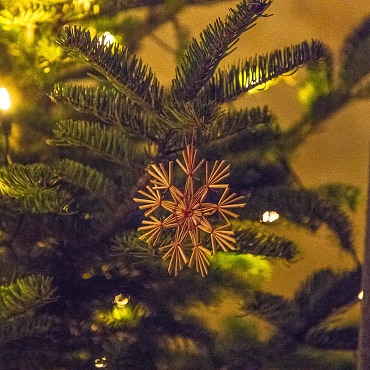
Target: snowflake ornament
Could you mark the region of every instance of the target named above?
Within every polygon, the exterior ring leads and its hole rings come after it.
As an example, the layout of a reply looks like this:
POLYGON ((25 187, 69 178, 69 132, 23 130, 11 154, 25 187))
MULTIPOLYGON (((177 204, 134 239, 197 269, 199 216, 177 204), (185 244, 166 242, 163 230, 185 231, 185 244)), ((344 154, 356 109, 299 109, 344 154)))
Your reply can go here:
POLYGON ((208 256, 215 254, 220 247, 223 251, 234 250, 235 241, 228 216, 239 217, 232 209, 246 206, 245 203, 239 203, 245 198, 234 193, 230 194, 229 185, 223 182, 229 175, 229 166, 225 160, 215 162, 211 169, 209 163, 203 159, 198 163, 196 162, 197 150, 190 143, 182 153, 184 163, 177 159, 177 163, 186 176, 185 184, 182 192, 173 182, 173 162, 168 162, 168 169, 162 164, 152 164, 148 171, 152 178, 151 180, 152 186, 146 186, 147 191, 141 190, 137 191, 145 198, 134 198, 134 201, 141 204, 139 208, 145 211, 145 215, 148 219, 142 220, 142 226, 137 229, 145 232, 138 238, 144 240, 155 247, 163 230, 168 229, 174 229, 174 238, 168 245, 158 248, 160 252, 164 252, 163 260, 170 259, 168 270, 170 274, 177 275, 187 263, 190 268, 195 265, 196 271, 204 277, 208 274, 209 261, 208 256), (223 222, 221 225, 214 226, 208 219, 218 214, 223 222), (205 170, 204 183, 195 176, 203 166, 205 170), (208 198, 212 198, 220 191, 222 191, 217 203, 207 202, 208 198), (156 211, 169 214, 167 216, 158 218, 154 215, 156 211), (196 179, 200 185, 196 188, 195 183, 196 179))

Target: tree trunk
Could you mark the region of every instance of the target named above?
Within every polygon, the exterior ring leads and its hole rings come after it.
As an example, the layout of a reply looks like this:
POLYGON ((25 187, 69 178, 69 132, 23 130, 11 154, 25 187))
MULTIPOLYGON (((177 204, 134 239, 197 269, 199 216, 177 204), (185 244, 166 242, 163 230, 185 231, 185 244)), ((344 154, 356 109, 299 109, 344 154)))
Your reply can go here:
MULTIPOLYGON (((369 157, 369 170, 368 193, 367 203, 366 220, 366 231, 364 255, 362 285, 363 293, 361 317, 359 339, 359 359, 358 370, 370 370, 370 154, 369 157)), ((369 146, 369 154, 370 152, 370 144, 369 146)))

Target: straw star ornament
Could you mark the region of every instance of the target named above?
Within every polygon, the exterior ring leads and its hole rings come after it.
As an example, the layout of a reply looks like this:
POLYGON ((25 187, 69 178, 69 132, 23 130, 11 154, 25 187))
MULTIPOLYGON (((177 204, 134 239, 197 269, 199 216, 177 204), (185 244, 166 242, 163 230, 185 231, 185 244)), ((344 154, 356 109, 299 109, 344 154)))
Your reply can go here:
POLYGON ((208 274, 208 267, 210 263, 208 257, 215 254, 220 247, 223 251, 234 250, 235 240, 229 219, 229 217, 239 217, 232 209, 246 206, 241 202, 245 197, 230 192, 229 185, 223 181, 229 176, 229 166, 225 160, 215 162, 211 168, 208 162, 203 159, 196 163, 197 149, 190 143, 182 153, 184 163, 177 159, 177 163, 187 177, 182 191, 174 184, 173 167, 173 162, 168 162, 168 168, 163 164, 152 164, 148 171, 151 176, 151 186, 146 186, 147 191, 141 190, 137 191, 145 198, 134 198, 135 202, 140 203, 139 209, 145 210, 146 219, 142 221, 142 226, 137 230, 145 232, 139 237, 155 247, 162 232, 166 229, 173 229, 174 233, 173 239, 168 245, 158 248, 160 252, 164 252, 163 260, 170 259, 168 270, 170 274, 176 275, 187 265, 192 268, 195 264, 196 271, 204 277, 208 274), (219 214, 223 224, 214 226, 210 221, 209 217, 219 214), (204 184, 196 175, 203 168, 204 184), (214 198, 215 194, 220 196, 217 203, 210 202, 208 198, 214 198), (164 210, 167 216, 156 218, 155 213, 163 213, 164 210), (195 182, 200 183, 197 188, 195 182))

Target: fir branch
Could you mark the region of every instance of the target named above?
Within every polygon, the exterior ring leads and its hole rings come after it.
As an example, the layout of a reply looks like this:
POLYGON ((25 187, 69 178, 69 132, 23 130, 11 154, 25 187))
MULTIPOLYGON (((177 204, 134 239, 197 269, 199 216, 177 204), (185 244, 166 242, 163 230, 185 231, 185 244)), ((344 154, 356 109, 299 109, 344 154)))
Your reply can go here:
MULTIPOLYGON (((235 164, 233 164, 234 171, 231 173, 230 180, 230 186, 236 190, 242 191, 243 190, 251 191, 252 189, 261 188, 268 186, 283 186, 287 184, 291 184, 292 175, 290 169, 285 166, 280 162, 271 162, 260 158, 267 152, 261 153, 266 147, 263 146, 264 142, 262 136, 273 139, 276 138, 277 132, 263 131, 261 133, 257 132, 253 135, 247 135, 248 140, 247 145, 255 139, 257 150, 255 153, 251 147, 250 152, 251 160, 247 157, 245 161, 242 161, 239 156, 235 156, 235 164), (258 151, 258 146, 262 146, 261 151, 258 151)), ((266 209, 260 214, 261 208, 257 211, 247 210, 245 214, 246 215, 254 220, 260 221, 262 216, 266 209)))
MULTIPOLYGON (((209 107, 204 116, 200 114, 193 119, 190 114, 181 113, 192 103, 185 103, 183 108, 171 113, 167 113, 167 117, 173 116, 173 120, 178 128, 189 128, 193 127, 195 131, 193 137, 195 145, 202 148, 202 153, 207 159, 212 160, 224 157, 225 153, 232 153, 240 149, 244 151, 251 147, 255 148, 263 138, 266 138, 266 142, 270 142, 270 136, 268 132, 275 137, 280 131, 274 123, 273 117, 267 107, 262 108, 258 107, 236 111, 232 110, 225 113, 220 109, 217 103, 211 101, 203 104, 209 107)), ((167 130, 163 138, 159 143, 161 145, 158 151, 163 157, 175 155, 184 149, 184 142, 183 137, 178 134, 179 130, 167 130)))
POLYGON ((63 215, 72 214, 71 208, 72 200, 71 196, 68 192, 61 190, 57 188, 50 188, 37 191, 30 195, 25 195, 18 199, 18 201, 22 208, 27 211, 33 213, 55 213, 63 215))
POLYGON ((256 255, 284 259, 291 262, 298 255, 298 250, 297 246, 294 242, 272 234, 268 234, 261 232, 261 230, 255 227, 248 227, 250 228, 237 229, 235 232, 237 251, 243 253, 248 253, 256 255))
POLYGON ((113 242, 111 254, 116 257, 119 256, 130 256, 141 259, 150 257, 154 255, 155 251, 151 245, 144 241, 139 239, 137 232, 131 231, 127 231, 120 234, 117 234, 114 239, 113 242))
POLYGON ((305 339, 306 343, 313 347, 319 348, 321 350, 349 350, 353 351, 357 350, 358 346, 358 328, 352 326, 348 327, 329 329, 324 327, 316 328, 312 328, 306 335, 305 339))
MULTIPOLYGON (((252 134, 253 137, 256 132, 265 132, 268 130, 276 130, 277 126, 273 116, 266 106, 247 109, 235 110, 229 110, 225 113, 219 105, 213 101, 198 99, 194 102, 190 102, 182 104, 176 104, 166 112, 167 116, 172 122, 176 122, 177 127, 183 129, 189 128, 195 130, 195 134, 194 139, 196 144, 200 146, 205 146, 204 150, 207 152, 213 152, 216 150, 214 146, 222 145, 226 142, 232 141, 235 136, 245 135, 252 134), (211 147, 207 149, 210 143, 211 147)), ((177 135, 172 134, 165 140, 168 147, 173 147, 172 152, 176 152, 175 147, 178 151, 182 150, 184 145, 182 139, 177 135)), ((220 152, 230 151, 220 149, 220 152)), ((234 145, 230 144, 230 150, 234 145)))
POLYGON ((242 94, 251 90, 257 87, 263 86, 269 81, 285 74, 293 72, 304 64, 316 62, 321 59, 326 57, 328 53, 323 44, 313 39, 310 46, 307 40, 299 44, 284 48, 284 50, 275 50, 274 52, 249 58, 240 62, 236 65, 229 66, 226 70, 218 70, 205 87, 205 93, 214 99, 219 102, 223 102, 235 99, 242 94))
POLYGON ((159 120, 158 115, 152 116, 145 113, 138 105, 133 103, 129 98, 115 89, 110 89, 105 86, 89 87, 72 85, 65 83, 59 83, 54 86, 54 91, 51 95, 52 99, 57 102, 67 103, 77 110, 81 112, 95 115, 100 120, 106 123, 129 131, 133 133, 147 136, 153 138, 160 130, 162 125, 158 125, 159 120))
POLYGON ((333 88, 333 69, 334 71, 333 63, 333 59, 331 54, 328 50, 325 60, 320 61, 320 63, 309 65, 307 69, 307 74, 300 82, 298 88, 297 95, 299 98, 300 102, 304 104, 310 111, 319 98, 323 96, 328 95, 333 88))
POLYGON ((198 357, 202 358, 207 352, 207 348, 200 342, 193 338, 182 335, 167 335, 161 336, 160 341, 160 348, 169 353, 169 355, 174 355, 181 358, 181 357, 188 358, 188 356, 194 357, 198 357))
POLYGON ((294 303, 299 309, 302 321, 307 329, 316 326, 339 309, 347 305, 352 304, 357 301, 358 294, 361 289, 361 269, 357 269, 352 271, 341 273, 335 273, 329 269, 325 269, 317 272, 307 279, 307 280, 296 293, 293 300, 294 303))
POLYGON ((193 131, 199 129, 206 130, 211 123, 221 118, 224 112, 219 103, 217 103, 208 99, 204 96, 191 102, 173 102, 168 105, 165 110, 166 118, 171 124, 173 122, 174 128, 193 131))
POLYGON ((224 115, 221 118, 211 122, 206 129, 199 133, 199 139, 197 136, 197 141, 202 142, 207 142, 221 140, 235 134, 239 134, 242 132, 246 132, 255 133, 256 131, 263 130, 272 126, 273 120, 273 116, 266 105, 262 108, 259 107, 239 110, 230 110, 224 115))
POLYGON ((39 192, 39 191, 55 185, 56 181, 56 177, 51 167, 43 164, 24 165, 16 163, 11 165, 2 167, 0 169, 0 192, 1 194, 17 198, 28 195, 31 195, 39 192))
POLYGON ((26 27, 31 24, 35 24, 50 23, 54 22, 57 13, 57 9, 50 4, 46 4, 34 2, 30 3, 29 1, 22 6, 21 4, 17 4, 18 6, 11 8, 0 9, 0 23, 5 29, 10 27, 14 29, 16 27, 26 27))
MULTIPOLYGON (((152 6, 153 7, 157 5, 165 5, 167 4, 166 0, 105 0, 101 5, 101 13, 111 12, 115 12, 135 8, 152 6)), ((207 4, 209 5, 222 2, 228 1, 230 0, 182 0, 179 4, 190 5, 196 5, 207 4)), ((172 5, 171 1, 168 6, 172 5)))
POLYGON ((8 197, 16 198, 23 209, 33 213, 48 213, 50 212, 64 214, 69 213, 69 208, 72 201, 71 197, 67 192, 60 190, 57 184, 58 180, 54 170, 49 166, 41 164, 25 165, 15 163, 11 165, 0 168, 0 193, 8 197))
POLYGON ((72 146, 79 146, 87 149, 107 160, 115 162, 121 165, 132 167, 135 164, 134 157, 137 165, 138 159, 135 152, 135 146, 128 136, 121 131, 95 122, 66 120, 58 122, 55 129, 53 131, 55 138, 48 141, 51 145, 72 146))
POLYGON ((370 64, 368 56, 370 52, 370 17, 367 17, 353 32, 347 39, 344 44, 343 49, 341 54, 342 58, 340 77, 346 88, 349 89, 359 82, 365 76, 370 73, 370 64))
POLYGON ((257 316, 268 322, 269 322, 285 332, 293 334, 301 329, 302 325, 299 313, 291 301, 286 299, 281 296, 266 292, 259 292, 257 291, 252 299, 244 302, 243 308, 246 312, 257 316))
POLYGON ((354 349, 357 341, 356 328, 329 329, 322 323, 329 317, 347 305, 352 304, 357 301, 357 296, 361 286, 361 269, 345 273, 335 273, 330 270, 322 270, 309 277, 292 299, 286 299, 281 296, 265 292, 256 292, 253 299, 244 303, 243 308, 247 312, 258 316, 277 327, 278 331, 277 338, 284 339, 287 344, 293 340, 295 345, 299 342, 323 349, 354 349))
POLYGON ((226 55, 230 53, 240 35, 248 29, 253 26, 257 19, 262 16, 265 11, 270 5, 272 1, 260 0, 244 0, 238 4, 236 10, 230 9, 230 13, 223 22, 219 17, 212 25, 208 26, 200 35, 200 43, 195 38, 176 69, 176 76, 172 83, 172 95, 174 100, 186 102, 194 99, 213 74, 219 63, 226 55))
MULTIPOLYGON (((264 171, 275 165, 276 170, 279 166, 274 163, 266 163, 264 156, 271 146, 273 142, 279 139, 284 134, 278 125, 270 124, 262 124, 257 126, 255 131, 243 130, 229 136, 225 136, 219 140, 214 140, 208 143, 202 151, 203 156, 209 160, 214 160, 221 157, 225 157, 225 153, 227 153, 228 160, 233 163, 233 170, 231 174, 230 183, 234 182, 235 187, 243 187, 244 184, 248 184, 250 180, 248 178, 251 174, 253 177, 253 181, 256 181, 256 176, 260 176, 264 171), (238 179, 235 184, 236 176, 238 179)), ((259 186, 267 181, 267 179, 260 178, 259 186)), ((274 183, 278 178, 275 178, 272 183, 274 183)))
POLYGON ((59 44, 70 52, 74 52, 83 57, 99 72, 105 76, 119 91, 142 107, 149 111, 160 112, 163 106, 163 88, 149 67, 143 64, 142 60, 137 58, 136 55, 131 55, 126 47, 120 47, 116 44, 105 44, 104 39, 100 39, 96 36, 91 38, 90 32, 74 26, 73 28, 69 27, 64 28, 59 40, 59 44))
POLYGON ((87 190, 98 198, 104 198, 110 202, 114 202, 118 193, 118 187, 101 172, 89 166, 67 159, 59 161, 56 165, 56 169, 61 179, 76 186, 87 190))
POLYGON ((137 326, 141 319, 148 315, 149 311, 147 307, 142 304, 137 304, 133 305, 129 302, 128 304, 122 307, 115 306, 110 310, 97 310, 94 312, 94 316, 93 320, 100 325, 104 325, 105 327, 116 328, 129 328, 137 326))
POLYGON ((127 9, 135 8, 140 7, 154 6, 159 5, 164 3, 164 0, 107 0, 109 1, 104 1, 102 4, 102 11, 104 12, 111 11, 115 11, 115 12, 127 9))
POLYGON ((0 286, 0 323, 15 317, 27 314, 31 311, 31 312, 36 309, 56 300, 55 293, 56 289, 52 287, 52 278, 40 274, 38 275, 30 275, 5 285, 0 286))
POLYGON ((287 219, 313 230, 317 230, 322 224, 326 223, 338 237, 341 243, 341 247, 352 255, 355 261, 358 261, 353 243, 351 225, 347 215, 340 210, 337 206, 326 199, 319 196, 314 191, 302 189, 293 189, 284 186, 278 187, 271 187, 269 186, 255 192, 249 199, 248 206, 241 210, 244 217, 259 220, 262 214, 267 210, 274 210, 287 219))
MULTIPOLYGON (((225 152, 229 155, 235 153, 244 152, 251 149, 262 149, 271 144, 271 141, 281 136, 281 131, 273 116, 266 106, 262 108, 259 107, 235 111, 231 110, 225 113, 218 108, 219 104, 212 101, 202 103, 210 106, 208 114, 204 116, 194 114, 192 119, 192 113, 183 113, 191 103, 189 102, 182 105, 185 106, 174 112, 170 107, 170 113, 166 112, 169 120, 171 116, 177 126, 177 130, 167 130, 163 135, 162 139, 158 141, 158 159, 168 160, 168 157, 175 155, 184 149, 184 140, 178 133, 180 128, 194 128, 194 135, 193 137, 195 145, 202 148, 202 155, 209 160, 216 160, 225 156, 225 152)), ((233 165, 242 167, 239 161, 233 165)), ((232 176, 239 171, 233 171, 232 176)), ((239 186, 242 181, 238 181, 239 186)))
POLYGON ((352 90, 351 92, 355 98, 360 99, 370 99, 370 74, 369 74, 363 78, 352 90))
POLYGON ((35 317, 22 317, 15 320, 0 324, 0 344, 3 345, 16 340, 20 340, 28 338, 33 338, 43 336, 53 330, 54 330, 59 321, 56 317, 47 314, 43 314, 35 317))
POLYGON ((356 211, 358 205, 360 200, 360 189, 354 186, 340 183, 334 183, 321 186, 316 190, 320 197, 328 199, 331 203, 336 205, 339 208, 345 210, 356 211))

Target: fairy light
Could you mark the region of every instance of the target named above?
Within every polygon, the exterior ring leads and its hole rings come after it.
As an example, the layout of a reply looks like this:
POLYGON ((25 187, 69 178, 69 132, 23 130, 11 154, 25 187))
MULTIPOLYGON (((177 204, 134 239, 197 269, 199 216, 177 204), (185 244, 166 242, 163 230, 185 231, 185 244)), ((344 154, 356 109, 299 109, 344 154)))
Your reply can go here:
POLYGON ((105 32, 100 38, 99 36, 99 41, 103 42, 106 45, 110 44, 118 42, 117 41, 117 40, 114 35, 113 35, 109 32, 105 32))
POLYGON ((88 12, 91 6, 91 3, 94 1, 86 0, 75 0, 74 3, 77 6, 82 7, 84 11, 88 12))
POLYGON ((87 272, 83 273, 81 277, 82 277, 82 279, 86 280, 92 278, 92 276, 93 276, 91 272, 87 272))
POLYGON ((361 300, 363 299, 364 293, 362 290, 358 295, 358 299, 361 300))
POLYGON ((11 105, 10 96, 6 88, 2 87, 1 89, 0 87, 0 109, 4 111, 6 111, 10 109, 11 105))
POLYGON ((103 357, 95 359, 95 368, 105 368, 107 365, 106 361, 106 357, 104 355, 103 357))
POLYGON ((114 300, 114 304, 118 307, 123 307, 127 305, 129 301, 130 298, 128 297, 126 297, 122 294, 118 294, 120 295, 115 296, 114 300))
POLYGON ((270 223, 275 221, 279 219, 280 215, 277 212, 273 211, 267 211, 263 213, 262 217, 261 222, 266 223, 270 223))
POLYGON ((11 131, 11 118, 9 113, 5 113, 10 109, 11 105, 10 96, 6 88, 2 87, 0 90, 0 128, 2 132, 5 143, 4 144, 4 162, 9 164, 13 163, 10 153, 9 138, 11 131))

